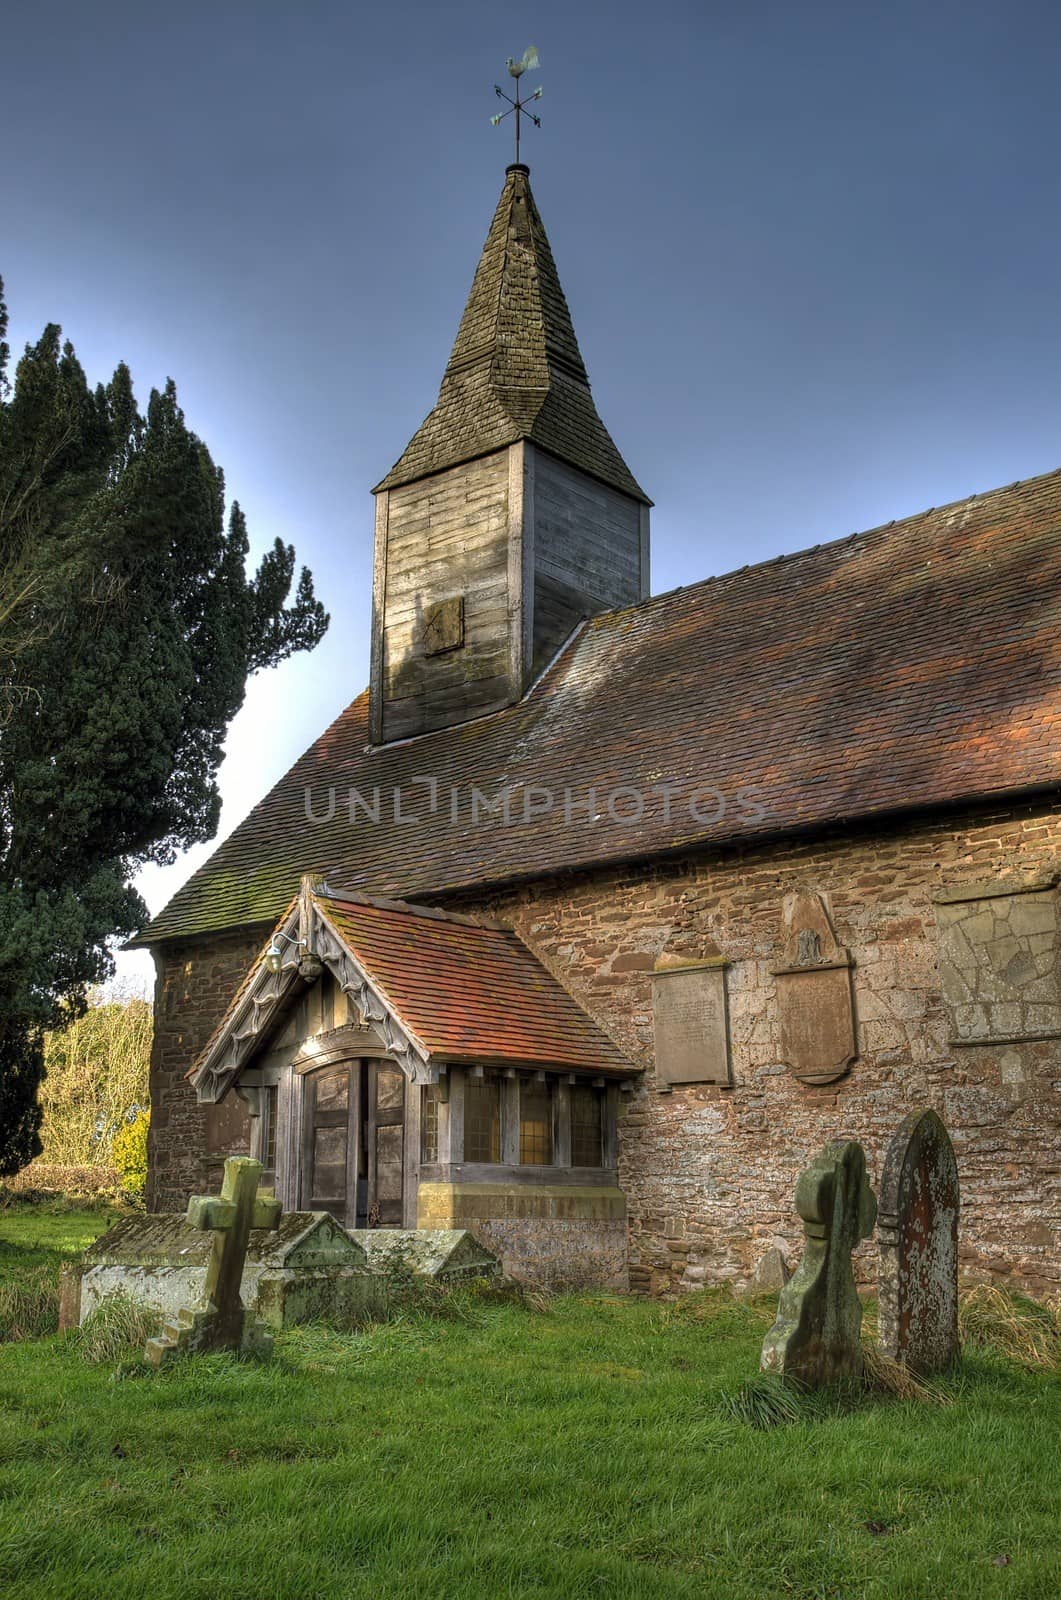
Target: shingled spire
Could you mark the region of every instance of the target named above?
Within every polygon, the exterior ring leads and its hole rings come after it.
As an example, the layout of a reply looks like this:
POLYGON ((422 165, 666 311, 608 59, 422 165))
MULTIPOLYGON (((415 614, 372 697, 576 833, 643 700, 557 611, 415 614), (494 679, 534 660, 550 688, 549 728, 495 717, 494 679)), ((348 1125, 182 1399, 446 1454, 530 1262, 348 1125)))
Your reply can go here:
POLYGON ((377 487, 371 712, 372 738, 382 743, 465 722, 517 701, 582 618, 638 601, 648 593, 648 502, 599 418, 551 251, 523 164, 510 165, 435 406, 395 466, 377 487))
POLYGON ((511 165, 472 284, 436 405, 378 489, 388 489, 472 459, 524 438, 628 495, 648 503, 595 410, 586 370, 543 224, 531 191, 527 166, 511 165))

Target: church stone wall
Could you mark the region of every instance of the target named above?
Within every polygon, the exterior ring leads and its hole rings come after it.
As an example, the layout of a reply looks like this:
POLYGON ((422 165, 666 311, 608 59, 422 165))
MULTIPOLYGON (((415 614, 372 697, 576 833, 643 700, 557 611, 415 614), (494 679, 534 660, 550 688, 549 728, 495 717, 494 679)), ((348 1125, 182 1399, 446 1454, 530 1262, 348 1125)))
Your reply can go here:
POLYGON ((156 950, 155 1027, 150 1075, 151 1121, 149 1135, 149 1173, 146 1200, 149 1211, 183 1210, 191 1192, 213 1192, 217 1187, 225 1155, 249 1152, 249 1119, 241 1101, 231 1095, 218 1106, 201 1105, 185 1075, 222 1016, 269 932, 266 928, 214 936, 177 948, 164 946, 156 950))
MULTIPOLYGON (((954 1141, 961 1182, 962 1267, 1047 1292, 1058 1289, 1061 1038, 957 1044, 960 998, 944 996, 940 960, 940 916, 949 886, 1056 872, 1061 862, 1061 807, 1039 805, 902 825, 882 835, 852 830, 826 838, 530 886, 492 901, 579 1000, 647 1071, 641 1089, 622 1100, 619 1174, 630 1214, 630 1286, 650 1293, 747 1278, 766 1249, 778 1244, 793 1265, 802 1247, 792 1190, 803 1166, 829 1140, 847 1136, 863 1142, 876 1184, 888 1139, 911 1108, 929 1106, 939 1111, 954 1141), (783 905, 796 893, 822 896, 839 943, 851 957, 858 1056, 844 1076, 824 1086, 801 1082, 783 1059, 776 967, 784 965, 783 905), (726 959, 732 1083, 666 1085, 653 1068, 653 969, 660 958, 726 959)), ((1014 919, 1031 927, 1044 975, 1029 982, 1050 985, 1050 952, 1040 889, 1014 919)), ((873 1240, 858 1253, 864 1278, 876 1271, 873 1240)))

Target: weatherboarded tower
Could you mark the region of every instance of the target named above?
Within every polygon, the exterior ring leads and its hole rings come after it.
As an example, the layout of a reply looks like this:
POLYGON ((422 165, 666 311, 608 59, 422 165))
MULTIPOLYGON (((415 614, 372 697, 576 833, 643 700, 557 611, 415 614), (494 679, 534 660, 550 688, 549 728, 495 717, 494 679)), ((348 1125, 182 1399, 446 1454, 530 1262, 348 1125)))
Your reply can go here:
POLYGON ((371 708, 371 738, 379 744, 458 724, 493 712, 518 700, 583 618, 641 601, 649 588, 649 503, 597 413, 568 308, 524 164, 510 165, 434 408, 376 491, 371 708))

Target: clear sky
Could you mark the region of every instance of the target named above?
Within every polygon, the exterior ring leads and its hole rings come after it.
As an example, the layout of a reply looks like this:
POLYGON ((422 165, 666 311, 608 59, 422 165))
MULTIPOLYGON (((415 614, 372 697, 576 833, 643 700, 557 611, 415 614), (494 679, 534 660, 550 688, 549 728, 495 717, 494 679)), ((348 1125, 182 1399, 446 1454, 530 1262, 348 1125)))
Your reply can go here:
MULTIPOLYGON (((543 127, 524 148, 602 416, 656 507, 653 517, 654 588, 658 591, 1061 466, 1061 9, 1054 0, 895 0, 886 4, 612 0, 604 3, 276 3, 7 0, 0 29, 0 255, 16 351, 50 319, 61 322, 93 381, 128 360, 141 398, 172 374, 191 426, 205 439, 247 512, 256 551, 281 534, 311 567, 334 624, 322 647, 255 680, 231 733, 222 777, 224 834, 367 681, 373 486, 430 409, 511 151, 508 132, 489 126, 506 56, 540 47, 543 127)), ((155 911, 208 850, 140 880, 155 911)))

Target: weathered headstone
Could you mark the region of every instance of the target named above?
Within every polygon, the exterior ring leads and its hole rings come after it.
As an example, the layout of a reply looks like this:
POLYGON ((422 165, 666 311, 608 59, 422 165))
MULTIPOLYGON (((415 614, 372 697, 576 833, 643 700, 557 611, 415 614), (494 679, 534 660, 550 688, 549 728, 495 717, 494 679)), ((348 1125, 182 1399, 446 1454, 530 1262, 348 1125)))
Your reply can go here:
POLYGON ((213 1234, 203 1299, 197 1307, 181 1311, 175 1320, 167 1322, 159 1336, 148 1341, 144 1355, 156 1367, 178 1353, 226 1348, 243 1350, 267 1357, 272 1351, 272 1336, 263 1323, 243 1305, 240 1289, 251 1229, 275 1229, 280 1222, 281 1204, 274 1197, 257 1194, 262 1163, 245 1157, 232 1157, 226 1160, 221 1197, 193 1197, 188 1204, 187 1221, 190 1226, 213 1234))
POLYGON ((882 1176, 879 1211, 879 1344, 884 1353, 924 1375, 949 1366, 958 1351, 957 1254, 959 1191, 957 1168, 951 1141, 942 1122, 933 1110, 910 1113, 889 1143, 882 1176))
POLYGON ((750 1297, 778 1292, 785 1287, 792 1276, 783 1252, 777 1245, 768 1249, 758 1261, 742 1293, 750 1297))
POLYGON ((831 1142, 800 1176, 795 1191, 796 1208, 804 1223, 805 1247, 799 1267, 780 1295, 778 1316, 763 1344, 761 1368, 791 1377, 811 1388, 845 1377, 856 1377, 863 1371, 860 1338, 862 1308, 854 1282, 851 1256, 858 1243, 872 1232, 876 1216, 876 1200, 867 1179, 864 1151, 858 1142, 831 1142))

